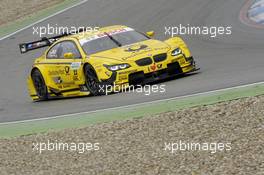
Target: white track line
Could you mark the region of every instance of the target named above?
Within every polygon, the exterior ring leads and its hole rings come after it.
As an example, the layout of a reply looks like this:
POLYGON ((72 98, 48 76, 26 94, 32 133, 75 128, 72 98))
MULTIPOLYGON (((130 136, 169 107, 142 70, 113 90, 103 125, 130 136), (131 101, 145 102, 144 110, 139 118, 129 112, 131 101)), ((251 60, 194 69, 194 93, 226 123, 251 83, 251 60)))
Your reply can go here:
POLYGON ((126 108, 134 107, 151 104, 161 102, 179 99, 204 95, 207 95, 215 93, 220 92, 242 88, 264 84, 264 81, 260 82, 249 84, 231 87, 229 88, 220 89, 204 92, 193 94, 175 97, 165 99, 150 101, 152 102, 146 102, 135 104, 110 108, 96 110, 92 111, 76 113, 71 114, 61 115, 51 117, 35 119, 24 120, 20 121, 8 122, 0 123, 0 125, 16 124, 23 123, 39 121, 49 120, 61 118, 66 117, 70 117, 80 115, 84 115, 111 110, 116 110, 126 108))
POLYGON ((16 31, 1 38, 0 37, 0 41, 1 41, 10 37, 11 36, 12 36, 26 29, 28 29, 28 28, 33 26, 48 19, 64 12, 70 9, 80 5, 88 1, 89 0, 84 0, 80 2, 64 9, 53 14, 37 21, 31 24, 16 31))

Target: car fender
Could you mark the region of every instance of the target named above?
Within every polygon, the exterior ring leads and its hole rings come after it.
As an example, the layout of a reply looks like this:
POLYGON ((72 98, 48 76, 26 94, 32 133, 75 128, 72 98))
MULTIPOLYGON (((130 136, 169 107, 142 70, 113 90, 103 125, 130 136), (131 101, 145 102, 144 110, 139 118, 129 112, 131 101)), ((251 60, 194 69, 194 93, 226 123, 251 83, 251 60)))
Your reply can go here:
POLYGON ((191 57, 191 53, 188 47, 181 37, 174 37, 172 38, 171 38, 167 40, 163 41, 166 43, 173 49, 178 47, 182 50, 186 57, 191 57))

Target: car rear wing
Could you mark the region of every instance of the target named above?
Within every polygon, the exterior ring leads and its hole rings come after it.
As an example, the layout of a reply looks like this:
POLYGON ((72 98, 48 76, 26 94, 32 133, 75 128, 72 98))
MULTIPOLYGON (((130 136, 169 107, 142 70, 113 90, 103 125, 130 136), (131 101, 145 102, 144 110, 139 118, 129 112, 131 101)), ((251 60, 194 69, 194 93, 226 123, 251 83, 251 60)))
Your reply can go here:
POLYGON ((76 32, 72 33, 65 33, 57 36, 51 37, 49 38, 45 37, 40 40, 26 43, 23 43, 19 44, 19 48, 22 55, 23 54, 29 51, 45 47, 52 45, 52 44, 61 38, 67 36, 79 33, 84 32, 84 29, 81 29, 76 32))

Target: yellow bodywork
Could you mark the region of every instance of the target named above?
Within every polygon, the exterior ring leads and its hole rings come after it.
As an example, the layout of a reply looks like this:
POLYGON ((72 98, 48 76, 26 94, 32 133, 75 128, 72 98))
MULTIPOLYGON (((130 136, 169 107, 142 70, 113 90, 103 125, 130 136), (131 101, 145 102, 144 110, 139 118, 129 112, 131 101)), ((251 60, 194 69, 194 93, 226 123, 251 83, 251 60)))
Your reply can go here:
MULTIPOLYGON (((38 69, 41 73, 48 89, 49 97, 63 97, 84 96, 89 95, 89 91, 82 89, 85 85, 85 78, 83 66, 87 63, 93 66, 100 81, 106 80, 110 78, 113 72, 108 70, 104 65, 110 65, 126 63, 131 65, 129 68, 117 71, 116 78, 113 84, 120 85, 128 85, 129 79, 129 74, 142 71, 146 74, 162 70, 167 69, 167 65, 174 62, 178 62, 182 70, 182 73, 187 73, 195 70, 195 64, 185 59, 192 57, 192 56, 187 46, 180 37, 175 37, 164 41, 160 41, 152 39, 147 40, 127 46, 122 46, 109 50, 96 53, 88 56, 81 47, 80 40, 98 35, 129 28, 125 26, 111 26, 109 27, 101 28, 97 31, 83 33, 67 36, 60 39, 51 45, 42 56, 36 59, 31 70, 38 69), (71 41, 75 43, 81 55, 81 58, 75 59, 64 59, 66 58, 58 59, 50 59, 46 58, 48 50, 58 43, 64 41, 71 41), (167 52, 167 59, 163 61, 146 66, 138 66, 135 61, 142 58, 150 57, 167 52), (172 57, 171 52, 177 48, 182 49, 182 54, 172 57), (147 46, 146 48, 139 50, 141 45, 147 46), (137 50, 135 51, 128 52, 127 49, 132 49, 137 50), (72 69, 73 65, 78 65, 78 68, 72 69)), ((30 74, 27 81, 30 96, 34 100, 39 100, 30 74)))

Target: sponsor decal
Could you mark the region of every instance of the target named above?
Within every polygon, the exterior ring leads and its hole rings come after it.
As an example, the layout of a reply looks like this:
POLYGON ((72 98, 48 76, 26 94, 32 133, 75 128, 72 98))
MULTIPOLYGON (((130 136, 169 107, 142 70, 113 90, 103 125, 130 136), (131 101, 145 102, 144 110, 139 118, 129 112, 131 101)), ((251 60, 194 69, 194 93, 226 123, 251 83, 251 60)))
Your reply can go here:
POLYGON ((57 58, 58 56, 57 55, 57 51, 58 50, 54 49, 50 51, 49 52, 49 57, 53 58, 57 58))
MULTIPOLYGON (((123 33, 128 31, 130 31, 125 28, 122 29, 118 29, 106 32, 108 33, 106 34, 113 35, 120 33, 123 33)), ((101 33, 97 35, 100 39, 101 38, 107 36, 105 33, 101 33)))
POLYGON ((78 71, 77 70, 73 70, 75 76, 78 75, 78 71))
POLYGON ((73 70, 78 70, 81 66, 81 62, 73 62, 72 64, 71 62, 70 68, 73 70))
POLYGON ((59 89, 63 89, 72 87, 74 84, 74 82, 64 82, 64 83, 57 86, 59 89))
POLYGON ((147 49, 145 49, 140 52, 132 52, 133 54, 127 57, 122 58, 123 60, 127 60, 127 59, 135 57, 139 55, 147 53, 153 50, 149 48, 147 49))
POLYGON ((159 69, 163 68, 162 67, 162 64, 158 64, 157 67, 159 69))
POLYGON ((154 71, 158 68, 157 67, 155 63, 151 66, 150 65, 150 69, 153 71, 154 71))
POLYGON ((128 79, 127 75, 123 75, 125 74, 119 76, 119 81, 127 80, 128 79))
POLYGON ((68 88, 75 84, 75 81, 66 81, 68 82, 63 82, 62 86, 64 87, 62 88, 68 88))
MULTIPOLYGON (((81 45, 85 45, 84 44, 93 40, 94 40, 108 36, 103 32, 99 32, 99 33, 92 36, 86 37, 88 38, 81 39, 79 40, 81 45)), ((121 29, 116 29, 108 31, 104 31, 111 36, 117 34, 126 32, 131 31, 132 31, 135 29, 129 28, 119 28, 121 29)))
POLYGON ((119 75, 129 74, 137 72, 137 69, 128 71, 120 72, 119 71, 119 75))
POLYGON ((105 73, 109 78, 111 76, 111 72, 106 71, 105 73))
POLYGON ((65 73, 68 74, 69 74, 70 70, 70 68, 71 67, 67 66, 65 68, 65 73))
POLYGON ((156 51, 170 49, 167 47, 162 47, 161 48, 157 48, 153 49, 156 50, 156 51))
POLYGON ((73 76, 73 81, 80 81, 79 77, 77 76, 73 76))
POLYGON ((62 77, 53 77, 53 81, 57 84, 61 84, 63 82, 61 78, 62 77))
POLYGON ((184 58, 180 58, 182 59, 179 59, 179 63, 181 64, 185 64, 186 62, 184 58))
POLYGON ((28 44, 27 47, 28 49, 32 49, 46 44, 46 42, 44 41, 40 42, 39 42, 28 44))
POLYGON ((61 75, 65 74, 65 71, 63 70, 50 70, 52 71, 48 71, 48 74, 52 76, 53 75, 61 75))
POLYGON ((161 69, 162 68, 162 64, 158 64, 154 63, 154 64, 148 67, 148 69, 151 73, 151 71, 155 71, 161 69))
POLYGON ((131 46, 125 49, 126 52, 139 52, 139 51, 147 48, 149 46, 145 45, 133 45, 135 46, 131 46))

